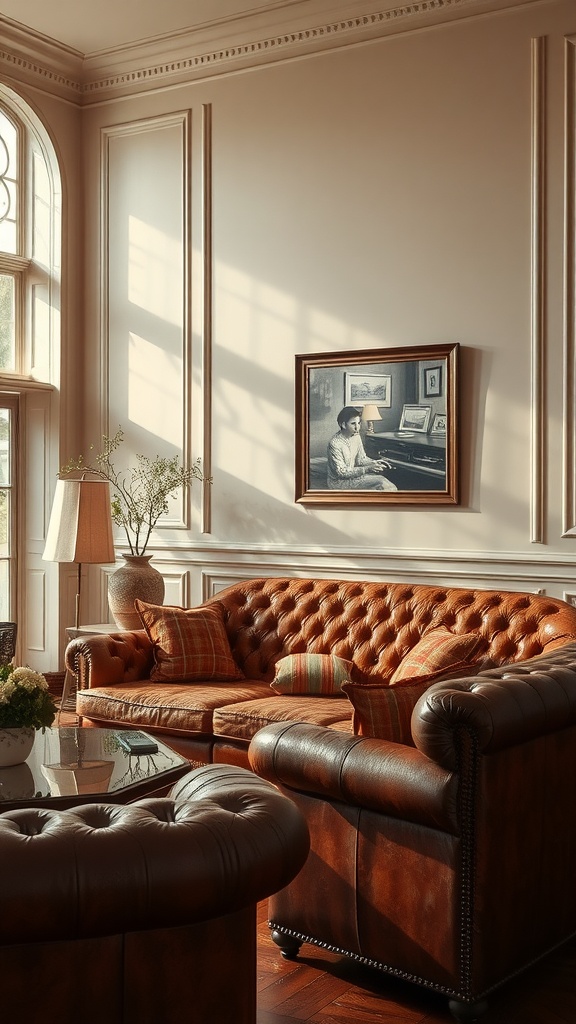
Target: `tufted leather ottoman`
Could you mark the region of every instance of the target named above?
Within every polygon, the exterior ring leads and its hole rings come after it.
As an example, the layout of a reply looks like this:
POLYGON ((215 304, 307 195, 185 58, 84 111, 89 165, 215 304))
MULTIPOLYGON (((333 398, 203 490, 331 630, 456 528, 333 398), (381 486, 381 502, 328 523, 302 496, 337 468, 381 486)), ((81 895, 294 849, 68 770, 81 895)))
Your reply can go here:
POLYGON ((308 829, 294 804, 249 771, 228 766, 209 765, 189 774, 173 788, 170 798, 145 800, 123 807, 101 804, 84 805, 71 811, 28 809, 0 814, 0 980, 3 1019, 15 1024, 57 1020, 63 1024, 140 1024, 151 1021, 178 1024, 185 1020, 199 1024, 254 1024, 256 1017, 256 903, 287 883, 303 865, 308 849, 308 829))

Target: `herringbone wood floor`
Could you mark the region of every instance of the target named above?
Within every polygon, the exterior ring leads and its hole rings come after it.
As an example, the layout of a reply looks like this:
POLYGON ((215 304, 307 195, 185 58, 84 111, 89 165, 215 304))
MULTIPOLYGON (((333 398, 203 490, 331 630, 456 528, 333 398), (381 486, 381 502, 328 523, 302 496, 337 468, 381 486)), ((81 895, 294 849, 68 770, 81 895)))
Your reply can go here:
MULTIPOLYGON (((309 944, 304 945, 297 960, 285 961, 270 937, 267 921, 267 903, 258 906, 258 1024, 414 1024, 455 1024, 448 1010, 446 998, 392 978, 309 944)), ((576 1024, 576 938, 507 985, 490 998, 488 1011, 482 1019, 483 1024, 576 1024)), ((76 715, 62 711, 61 725, 76 724, 76 715)))
MULTIPOLYGON (((447 999, 402 982, 311 945, 304 945, 297 961, 285 961, 270 938, 266 920, 266 902, 258 907, 258 1024, 431 1024, 456 1024, 447 1008, 447 999)), ((493 995, 489 1001, 489 1008, 482 1020, 485 1024, 576 1024, 576 939, 493 995)))

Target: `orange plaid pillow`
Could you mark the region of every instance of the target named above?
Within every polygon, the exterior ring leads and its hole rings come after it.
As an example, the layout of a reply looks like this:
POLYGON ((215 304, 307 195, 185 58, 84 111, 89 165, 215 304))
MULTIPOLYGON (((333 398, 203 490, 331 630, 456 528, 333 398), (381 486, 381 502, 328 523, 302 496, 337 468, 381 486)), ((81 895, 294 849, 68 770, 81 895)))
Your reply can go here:
POLYGON ((476 634, 455 634, 444 628, 438 628, 424 635, 403 659, 389 680, 390 686, 427 675, 430 682, 436 678, 440 679, 449 672, 453 677, 461 668, 464 675, 469 667, 482 642, 482 638, 476 634))
POLYGON ((430 679, 426 679, 392 688, 387 685, 378 684, 344 683, 342 688, 354 707, 353 730, 356 735, 366 736, 414 746, 411 730, 411 718, 414 707, 421 696, 431 685, 430 679))
POLYGON ((153 681, 233 681, 245 678, 233 658, 221 613, 218 608, 200 606, 192 609, 170 606, 157 606, 135 599, 135 606, 144 627, 154 647, 155 665, 150 675, 153 681))

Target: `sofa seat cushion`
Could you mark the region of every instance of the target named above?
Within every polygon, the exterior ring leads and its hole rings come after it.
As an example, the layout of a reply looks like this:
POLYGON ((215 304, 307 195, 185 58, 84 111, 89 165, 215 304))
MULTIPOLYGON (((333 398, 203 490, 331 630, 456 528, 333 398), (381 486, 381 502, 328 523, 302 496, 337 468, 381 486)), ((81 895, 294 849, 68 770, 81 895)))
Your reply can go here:
POLYGON ((149 680, 142 680, 130 684, 86 689, 77 692, 76 701, 77 714, 104 722, 137 726, 141 728, 206 735, 211 735, 213 731, 213 713, 221 705, 229 705, 233 702, 252 702, 256 697, 266 701, 273 696, 268 685, 260 681, 247 680, 233 684, 219 683, 194 684, 186 683, 154 683, 149 680))
POLYGON ((221 706, 214 711, 213 721, 214 737, 241 740, 249 742, 258 730, 271 723, 284 722, 301 722, 346 731, 352 731, 352 709, 349 702, 331 697, 284 695, 272 696, 264 700, 258 699, 221 706))

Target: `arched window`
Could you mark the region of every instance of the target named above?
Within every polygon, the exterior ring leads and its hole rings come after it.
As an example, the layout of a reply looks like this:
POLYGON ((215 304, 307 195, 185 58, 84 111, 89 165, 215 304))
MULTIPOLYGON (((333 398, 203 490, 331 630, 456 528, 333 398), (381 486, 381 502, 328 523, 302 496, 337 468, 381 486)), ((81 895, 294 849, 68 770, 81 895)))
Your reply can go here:
POLYGON ((19 658, 40 670, 48 670, 51 654, 47 640, 52 628, 50 606, 58 607, 57 592, 42 558, 44 530, 51 478, 56 475, 58 455, 58 391, 60 371, 60 281, 61 189, 58 162, 46 128, 26 102, 9 88, 0 83, 0 619, 18 621, 19 658))
POLYGON ((19 212, 19 173, 21 142, 21 135, 17 125, 0 106, 0 370, 17 371, 16 339, 22 290, 20 277, 27 267, 27 261, 23 260, 22 219, 19 212))

